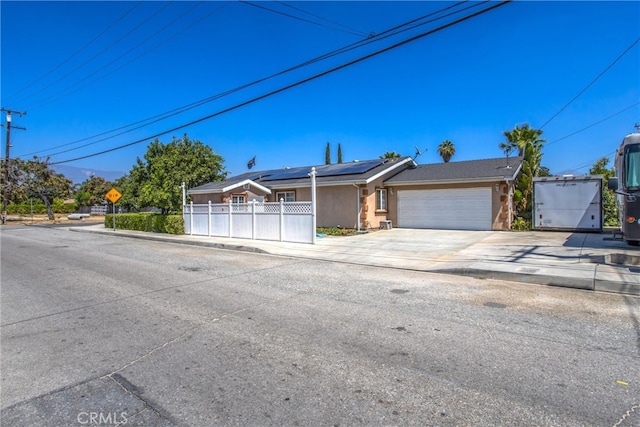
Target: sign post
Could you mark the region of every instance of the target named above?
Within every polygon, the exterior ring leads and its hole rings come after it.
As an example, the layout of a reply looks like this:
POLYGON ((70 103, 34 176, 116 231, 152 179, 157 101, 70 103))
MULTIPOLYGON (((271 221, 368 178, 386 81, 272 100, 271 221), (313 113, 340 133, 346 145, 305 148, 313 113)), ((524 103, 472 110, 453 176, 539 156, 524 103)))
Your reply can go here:
POLYGON ((115 204, 122 196, 122 195, 117 189, 113 188, 105 195, 107 199, 112 202, 113 208, 113 231, 117 230, 116 229, 116 219, 115 214, 116 216, 115 204))

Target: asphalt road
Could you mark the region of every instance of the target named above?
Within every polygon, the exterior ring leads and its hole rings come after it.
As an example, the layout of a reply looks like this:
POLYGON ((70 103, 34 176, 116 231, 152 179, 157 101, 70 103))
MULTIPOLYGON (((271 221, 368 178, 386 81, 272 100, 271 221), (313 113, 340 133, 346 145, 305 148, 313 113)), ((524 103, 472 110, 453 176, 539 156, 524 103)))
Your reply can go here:
POLYGON ((283 257, 71 232, 63 228, 5 227, 1 228, 1 421, 3 426, 142 425, 350 426, 354 425, 525 426, 640 426, 640 298, 628 296, 283 257))

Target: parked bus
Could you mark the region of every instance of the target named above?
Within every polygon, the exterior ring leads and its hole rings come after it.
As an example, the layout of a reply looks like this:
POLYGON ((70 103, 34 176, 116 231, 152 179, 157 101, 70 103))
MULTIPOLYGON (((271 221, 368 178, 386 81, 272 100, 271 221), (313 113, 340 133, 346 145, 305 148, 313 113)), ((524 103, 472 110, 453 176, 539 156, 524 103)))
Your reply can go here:
POLYGON ((623 140, 615 155, 614 163, 615 177, 609 178, 608 187, 616 192, 616 199, 619 212, 620 221, 623 238, 629 245, 636 246, 640 245, 640 133, 633 133, 626 136, 623 140))

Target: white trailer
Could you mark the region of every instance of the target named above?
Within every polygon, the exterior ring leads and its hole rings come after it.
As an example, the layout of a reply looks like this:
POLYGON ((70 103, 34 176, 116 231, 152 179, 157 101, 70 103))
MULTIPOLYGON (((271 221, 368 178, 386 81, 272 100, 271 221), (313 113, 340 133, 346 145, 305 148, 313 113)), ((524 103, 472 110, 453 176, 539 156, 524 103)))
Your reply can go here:
POLYGON ((602 232, 603 226, 602 192, 603 175, 587 175, 583 176, 558 176, 533 178, 533 210, 532 225, 535 230, 561 230, 602 232))

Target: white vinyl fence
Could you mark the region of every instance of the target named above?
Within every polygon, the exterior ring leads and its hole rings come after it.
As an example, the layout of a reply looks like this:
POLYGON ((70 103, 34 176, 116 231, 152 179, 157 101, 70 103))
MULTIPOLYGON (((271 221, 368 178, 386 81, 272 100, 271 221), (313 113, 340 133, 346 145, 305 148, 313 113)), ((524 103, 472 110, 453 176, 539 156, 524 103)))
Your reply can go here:
POLYGON ((195 204, 191 203, 183 207, 185 234, 266 240, 306 243, 315 243, 315 225, 312 202, 272 202, 262 203, 256 201, 249 203, 195 204))

